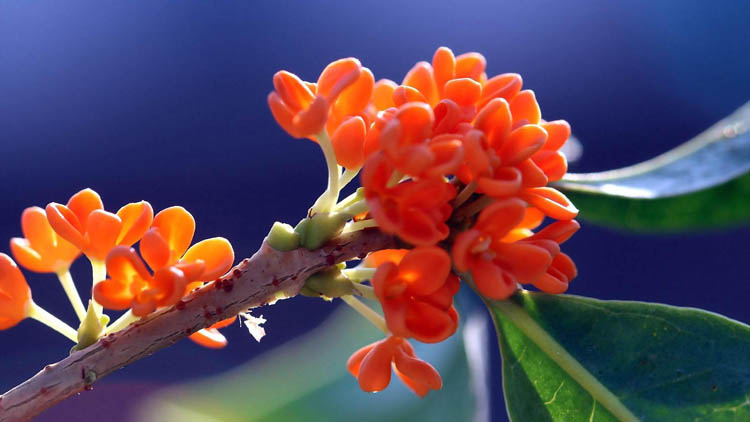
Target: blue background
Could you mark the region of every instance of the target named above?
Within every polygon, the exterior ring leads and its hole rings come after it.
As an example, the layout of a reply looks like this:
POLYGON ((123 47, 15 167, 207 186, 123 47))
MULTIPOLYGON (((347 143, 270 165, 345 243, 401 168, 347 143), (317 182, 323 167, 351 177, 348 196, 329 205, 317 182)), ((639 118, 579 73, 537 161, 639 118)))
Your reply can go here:
MULTIPOLYGON (((158 210, 177 204, 185 206, 197 219, 196 240, 221 235, 231 239, 239 259, 252 254, 275 219, 295 223, 325 186, 324 159, 312 142, 290 139, 274 122, 265 104, 273 73, 284 68, 312 81, 330 60, 355 55, 377 75, 399 81, 417 60, 430 60, 435 49, 443 44, 458 53, 477 50, 487 57, 489 75, 513 71, 523 74, 525 87, 535 90, 546 119, 566 118, 585 147, 582 159, 570 168, 577 172, 611 169, 644 160, 689 139, 750 99, 750 3, 743 1, 519 2, 497 1, 432 2, 234 1, 63 2, 57 1, 0 1, 0 240, 20 235, 20 213, 27 206, 65 201, 80 188, 91 187, 100 193, 109 211, 145 198, 158 210)), ((628 234, 585 225, 566 246, 582 273, 569 292, 605 299, 634 299, 705 308, 748 323, 748 229, 667 236, 628 234)), ((128 420, 128 406, 158 386, 225 371, 316 326, 335 306, 315 300, 296 298, 260 311, 268 318, 266 338, 258 345, 241 328, 226 329, 231 345, 222 351, 208 351, 186 341, 115 373, 93 391, 67 401, 38 420, 88 419, 128 420)), ((1 335, 0 390, 5 391, 68 353, 68 341, 30 320, 1 335)), ((36 302, 70 322, 76 320, 54 276, 27 274, 36 302)), ((79 279, 88 282, 87 262, 81 259, 73 268, 79 279)), ((506 420, 501 400, 492 403, 495 420, 506 420)))

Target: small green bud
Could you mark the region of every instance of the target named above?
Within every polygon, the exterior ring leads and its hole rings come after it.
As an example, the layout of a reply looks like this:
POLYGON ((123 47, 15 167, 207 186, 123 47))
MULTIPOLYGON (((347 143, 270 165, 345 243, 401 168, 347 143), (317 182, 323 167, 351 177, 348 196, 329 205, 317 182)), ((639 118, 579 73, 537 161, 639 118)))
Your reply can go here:
POLYGON ((110 319, 109 316, 105 315, 97 316, 97 313, 94 309, 92 301, 90 299, 86 315, 79 327, 77 334, 78 342, 71 351, 77 350, 81 350, 95 343, 102 335, 110 319))
POLYGON ((296 249, 300 246, 300 236, 291 225, 283 223, 277 221, 273 224, 271 229, 268 234, 267 239, 268 244, 274 249, 283 252, 290 251, 296 249))
POLYGON ((340 213, 319 213, 300 221, 294 229, 300 236, 300 245, 310 250, 316 250, 340 233, 349 217, 340 213))
POLYGON ((325 298, 333 298, 346 295, 350 295, 354 293, 354 289, 349 279, 344 276, 339 268, 335 267, 331 267, 327 269, 314 274, 307 279, 300 293, 304 295, 318 297, 322 295, 325 298))

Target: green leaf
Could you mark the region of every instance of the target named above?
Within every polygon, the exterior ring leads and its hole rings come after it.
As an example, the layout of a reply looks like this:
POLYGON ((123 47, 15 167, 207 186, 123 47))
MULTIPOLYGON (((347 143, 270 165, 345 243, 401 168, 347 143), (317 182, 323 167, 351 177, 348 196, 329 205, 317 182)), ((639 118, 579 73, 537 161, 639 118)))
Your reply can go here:
POLYGON ((503 379, 506 403, 511 420, 517 422, 533 421, 538 422, 558 421, 573 422, 629 421, 654 422, 669 421, 714 422, 750 420, 750 326, 702 310, 639 302, 605 301, 565 295, 551 295, 523 292, 506 301, 487 302, 496 325, 503 363, 503 379))
POLYGON ((636 165, 606 172, 579 174, 570 173, 554 185, 568 196, 581 211, 580 218, 604 225, 640 231, 672 231, 718 227, 748 223, 750 219, 750 114, 750 102, 735 112, 692 140, 666 153, 636 165))
POLYGON ((382 334, 360 316, 344 306, 317 328, 306 335, 273 350, 243 366, 214 378, 165 390, 157 394, 142 407, 139 421, 189 420, 238 422, 243 421, 398 421, 471 420, 475 409, 475 403, 468 385, 469 369, 460 333, 439 344, 429 345, 413 342, 418 356, 434 365, 440 372, 444 382, 443 390, 431 392, 422 400, 401 384, 400 380, 394 375, 388 388, 376 394, 365 393, 360 390, 355 379, 346 371, 345 365, 350 354, 365 345, 382 338, 382 334))

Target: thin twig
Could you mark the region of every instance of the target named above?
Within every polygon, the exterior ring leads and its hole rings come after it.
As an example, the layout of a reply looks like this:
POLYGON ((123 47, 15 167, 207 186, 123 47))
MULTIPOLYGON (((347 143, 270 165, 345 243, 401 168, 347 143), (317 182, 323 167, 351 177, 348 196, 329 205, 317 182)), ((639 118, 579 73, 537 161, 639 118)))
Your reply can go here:
POLYGON ((319 250, 311 251, 300 249, 288 252, 280 252, 273 249, 264 241, 260 249, 250 258, 244 260, 228 274, 183 298, 177 305, 160 310, 123 330, 106 336, 94 344, 54 364, 48 365, 33 377, 0 396, 0 422, 26 421, 65 399, 87 389, 96 381, 118 369, 171 345, 197 331, 248 309, 266 305, 281 298, 295 296, 308 276, 336 262, 352 259, 371 251, 395 247, 393 238, 375 230, 364 230, 341 236, 319 250))

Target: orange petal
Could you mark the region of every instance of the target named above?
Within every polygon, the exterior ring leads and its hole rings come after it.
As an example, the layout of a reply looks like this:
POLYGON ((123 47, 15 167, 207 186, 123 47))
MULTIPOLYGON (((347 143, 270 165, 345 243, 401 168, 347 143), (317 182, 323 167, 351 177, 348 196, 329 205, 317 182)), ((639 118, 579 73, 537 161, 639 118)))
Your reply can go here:
POLYGON ((317 96, 309 108, 303 110, 293 117, 292 124, 299 137, 308 137, 320 133, 324 128, 328 114, 329 101, 323 97, 317 96))
POLYGON ((377 111, 382 111, 395 106, 393 99, 393 93, 398 85, 393 81, 386 79, 381 79, 374 84, 371 101, 377 111))
POLYGON ((523 220, 519 223, 519 227, 530 229, 534 229, 538 227, 544 220, 545 216, 542 212, 535 208, 529 206, 526 210, 523 220))
POLYGON ((400 85, 393 91, 392 98, 393 103, 396 107, 400 107, 405 104, 411 102, 416 102, 427 103, 427 99, 422 95, 422 93, 415 88, 410 86, 400 85))
POLYGON ((399 279, 407 285, 410 292, 414 295, 422 296, 431 294, 441 287, 444 283, 450 271, 451 265, 450 255, 441 248, 434 246, 419 246, 407 253, 398 265, 398 273, 399 279))
POLYGON ((433 245, 449 236, 449 228, 442 222, 437 221, 429 215, 417 209, 403 209, 401 219, 397 233, 402 239, 414 245, 418 245, 426 246, 433 245))
POLYGON ((315 96, 313 92, 308 87, 298 76, 286 71, 279 71, 274 75, 273 80, 274 87, 279 97, 289 108, 294 113, 298 112, 309 107, 315 96))
POLYGON ((214 349, 220 349, 226 346, 228 343, 227 339, 216 329, 212 328, 206 328, 198 331, 189 336, 190 340, 204 347, 214 349))
POLYGON ((523 219, 526 209, 525 203, 519 199, 514 198, 498 201, 486 207, 480 214, 475 225, 475 229, 487 234, 496 239, 502 238, 513 228, 517 226, 523 219))
POLYGON ((184 254, 191 242, 195 231, 195 221, 192 215, 182 207, 178 206, 174 206, 163 210, 155 216, 152 224, 152 228, 157 228, 159 233, 166 242, 171 253, 170 254, 169 264, 176 262, 184 254))
POLYGON ((485 134, 489 145, 497 151, 500 151, 504 145, 512 124, 512 117, 509 105, 505 99, 501 98, 496 98, 489 102, 481 109, 474 121, 474 126, 485 134))
POLYGON ((468 78, 459 78, 448 81, 445 85, 443 94, 444 98, 449 99, 453 101, 460 106, 473 106, 478 100, 481 94, 482 88, 478 82, 468 78))
POLYGON ((409 103, 399 108, 394 120, 388 126, 398 121, 401 127, 401 144, 405 145, 418 143, 426 139, 430 135, 434 121, 432 110, 428 104, 422 103, 409 103))
POLYGON ((106 309, 119 310, 124 310, 131 307, 134 296, 128 284, 125 284, 111 279, 107 279, 96 284, 93 290, 93 296, 96 301, 106 309))
POLYGON ((366 355, 370 352, 377 343, 373 343, 359 349, 351 355, 346 364, 347 369, 355 378, 358 377, 360 368, 362 361, 366 355))
POLYGON ((122 227, 122 221, 118 216, 109 212, 101 210, 95 210, 90 215, 88 220, 87 233, 89 240, 89 246, 83 251, 89 258, 104 261, 111 249, 115 246, 122 227))
POLYGON ((46 211, 47 219, 54 231, 61 237, 74 245, 79 249, 84 249, 87 243, 84 238, 85 229, 82 225, 78 218, 70 209, 63 205, 56 203, 51 203, 46 206, 46 211))
POLYGON ((520 127, 514 130, 509 134, 507 139, 500 152, 500 156, 501 160, 504 165, 514 165, 528 158, 541 148, 546 141, 547 135, 546 131, 540 126, 532 124, 528 124, 520 127))
POLYGON ((151 269, 155 270, 161 268, 170 264, 171 252, 168 244, 160 232, 158 228, 152 228, 145 233, 140 242, 139 247, 142 256, 151 269))
POLYGON ((405 318, 405 324, 413 338, 424 343, 436 343, 444 340, 454 334, 457 328, 457 324, 458 316, 455 309, 449 308, 448 310, 442 309, 431 303, 419 300, 415 300, 409 304, 405 318))
POLYGON ((121 282, 127 285, 136 279, 145 280, 149 280, 151 277, 148 271, 136 252, 133 248, 125 246, 115 246, 109 253, 106 258, 106 264, 107 272, 111 279, 121 282))
POLYGON ((520 75, 513 73, 508 73, 491 77, 484 85, 482 91, 482 95, 478 105, 479 107, 483 107, 488 102, 497 98, 501 98, 509 101, 520 92, 522 85, 522 79, 520 75))
POLYGON ((83 227, 87 227, 87 220, 89 215, 95 210, 99 210, 103 209, 103 204, 99 195, 94 190, 87 188, 78 192, 71 197, 67 204, 67 206, 76 216, 83 227))
POLYGON ((513 125, 516 127, 522 124, 539 124, 541 117, 541 112, 533 91, 531 90, 523 90, 510 101, 510 107, 513 117, 513 125))
POLYGON ((522 180, 522 188, 528 188, 541 187, 547 185, 549 180, 543 170, 538 167, 532 159, 526 159, 516 164, 516 168, 521 172, 522 180))
POLYGON ((357 169, 361 167, 364 161, 364 144, 367 131, 365 122, 360 116, 355 116, 344 121, 336 130, 331 138, 332 143, 337 161, 341 165, 349 169, 357 169))
POLYGON ((479 53, 471 52, 462 54, 456 57, 455 78, 470 78, 476 81, 479 81, 486 68, 486 59, 479 53))
POLYGON ((555 151, 561 148, 571 135, 571 129, 569 124, 563 120, 557 120, 555 121, 542 123, 541 125, 548 133, 548 138, 546 143, 542 149, 555 151))
POLYGON ((365 259, 363 264, 367 267, 375 268, 385 262, 390 262, 396 264, 398 264, 409 251, 410 250, 404 249, 386 249, 370 253, 365 259))
POLYGON ((479 191, 484 193, 491 197, 500 198, 506 197, 517 193, 521 187, 522 181, 522 177, 520 171, 513 167, 501 167, 495 169, 492 177, 480 177, 477 181, 479 191))
POLYGON ((418 62, 406 75, 402 83, 404 85, 412 87, 419 91, 430 105, 433 106, 437 103, 438 99, 437 90, 433 76, 432 66, 426 62, 418 62))
POLYGON ((37 272, 56 272, 68 268, 80 253, 77 248, 57 235, 48 222, 45 211, 38 207, 28 207, 22 214, 21 223, 25 238, 12 238, 10 244, 11 250, 17 262, 28 269, 37 272))
POLYGON ((341 92, 333 107, 336 112, 346 115, 350 115, 358 113, 364 110, 368 104, 372 96, 374 85, 374 77, 370 69, 363 67, 360 70, 359 76, 356 81, 341 92))
POLYGON ((456 237, 452 247, 451 253, 453 260, 453 264, 458 271, 464 272, 468 270, 471 256, 471 249, 476 241, 481 236, 481 232, 475 229, 471 229, 460 233, 456 237))
POLYGON ((494 262, 499 263, 502 268, 510 272, 520 283, 525 284, 537 279, 540 276, 545 273, 552 260, 552 256, 547 249, 525 242, 517 242, 508 244, 497 242, 492 247, 496 254, 494 262))
POLYGON ((16 325, 26 317, 26 310, 27 306, 31 300, 31 292, 27 283, 22 273, 13 260, 6 254, 0 253, 0 330, 8 329, 16 325))
POLYGON ((281 127, 291 136, 297 138, 305 138, 307 135, 299 133, 293 122, 296 113, 290 109, 276 92, 271 92, 267 98, 268 105, 274 118, 281 127))
POLYGON ((375 120, 370 127, 365 138, 364 149, 365 158, 367 159, 377 152, 381 150, 380 135, 382 131, 388 123, 388 122, 392 120, 396 113, 397 109, 393 108, 388 109, 378 113, 375 120))
POLYGON ((28 241, 31 247, 38 251, 42 254, 51 252, 54 248, 58 237, 57 236, 47 220, 45 211, 39 207, 29 207, 24 210, 21 217, 21 223, 23 235, 28 241))
POLYGON ((157 301, 157 306, 168 306, 176 304, 184 295, 188 282, 185 278, 183 273, 177 266, 163 267, 156 271, 149 285, 158 292, 157 301))
POLYGON ((347 58, 337 60, 329 64, 322 72, 317 82, 317 95, 326 98, 329 102, 333 102, 340 93, 346 88, 358 80, 361 70, 361 63, 355 58, 347 58))
POLYGON ((463 144, 460 139, 447 135, 443 135, 443 137, 437 137, 432 139, 428 145, 434 157, 434 161, 425 173, 425 177, 432 178, 437 178, 453 174, 462 163, 464 156, 463 144))
POLYGON ((229 241, 222 237, 216 237, 201 241, 190 247, 181 260, 188 262, 195 262, 201 259, 205 264, 205 269, 199 280, 206 281, 213 280, 227 273, 234 261, 234 251, 229 241))
POLYGON ((496 264, 484 259, 478 258, 471 261, 470 267, 474 282, 477 288, 482 295, 488 298, 498 300, 504 300, 511 296, 517 288, 516 282, 511 275, 501 270, 496 264))
POLYGON ((438 48, 433 57, 432 64, 433 72, 437 91, 441 98, 443 94, 443 88, 446 82, 455 78, 456 59, 452 51, 446 47, 438 48))
POLYGON ((486 150, 483 145, 486 138, 482 132, 478 130, 472 130, 464 135, 463 141, 466 166, 472 178, 488 174, 490 170, 490 158, 486 150))
POLYGON ((560 244, 567 240, 580 228, 580 224, 574 220, 569 220, 565 221, 559 221, 549 225, 537 233, 533 238, 536 239, 548 239, 560 244))
POLYGON ((442 388, 442 381, 440 375, 434 367, 428 363, 415 357, 410 356, 399 347, 394 354, 394 363, 396 368, 404 375, 418 383, 426 386, 430 389, 437 390, 442 388))
POLYGON ((191 262, 179 261, 175 266, 182 272, 187 283, 185 289, 183 296, 187 294, 194 289, 201 287, 204 283, 201 278, 205 271, 206 267, 205 263, 201 260, 197 260, 199 261, 191 262))
POLYGON ((108 253, 106 260, 107 272, 111 278, 98 282, 95 286, 93 292, 94 299, 107 309, 122 310, 130 307, 135 296, 131 287, 132 283, 145 284, 151 277, 142 261, 140 259, 134 249, 126 246, 117 246, 108 253))
POLYGON ((390 382, 391 374, 391 362, 395 349, 394 338, 391 337, 376 344, 364 358, 361 364, 358 379, 360 387, 363 391, 370 392, 380 391, 386 388, 390 382))
POLYGON ((209 327, 209 328, 218 329, 224 328, 229 326, 235 322, 237 318, 238 317, 234 316, 217 322, 209 327))
POLYGON ((578 210, 565 195, 553 188, 547 187, 536 188, 528 189, 521 194, 521 198, 550 217, 559 220, 571 220, 577 216, 578 210))
POLYGON ((153 220, 153 209, 149 203, 145 201, 141 201, 136 203, 129 203, 118 210, 117 215, 122 220, 122 228, 117 240, 117 244, 130 246, 137 242, 145 233, 149 228, 153 220))
POLYGON ((549 181, 555 181, 559 180, 564 176, 568 169, 566 157, 562 152, 543 149, 533 155, 532 159, 535 163, 547 177, 549 181))

